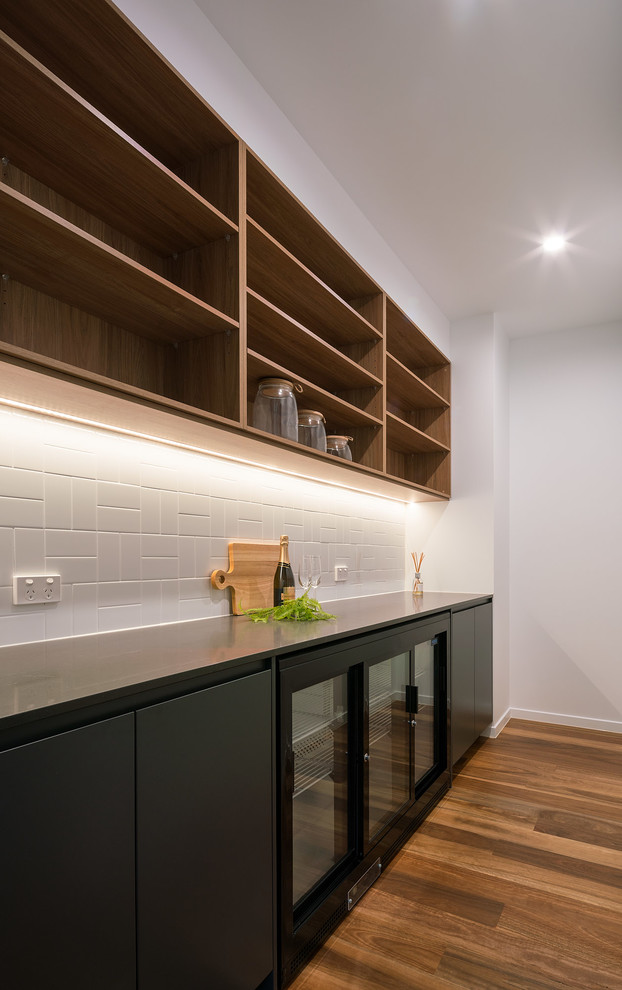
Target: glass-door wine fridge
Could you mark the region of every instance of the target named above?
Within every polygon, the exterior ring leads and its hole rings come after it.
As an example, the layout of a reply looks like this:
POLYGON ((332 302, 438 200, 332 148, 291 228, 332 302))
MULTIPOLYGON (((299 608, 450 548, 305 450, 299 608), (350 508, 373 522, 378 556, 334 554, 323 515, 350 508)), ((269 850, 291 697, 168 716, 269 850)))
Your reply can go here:
POLYGON ((356 637, 347 645, 306 652, 281 662, 279 673, 280 732, 280 873, 279 894, 281 987, 287 985, 342 918, 373 883, 392 856, 449 785, 447 734, 447 666, 449 622, 446 612, 435 618, 415 621, 397 627, 394 632, 356 637))

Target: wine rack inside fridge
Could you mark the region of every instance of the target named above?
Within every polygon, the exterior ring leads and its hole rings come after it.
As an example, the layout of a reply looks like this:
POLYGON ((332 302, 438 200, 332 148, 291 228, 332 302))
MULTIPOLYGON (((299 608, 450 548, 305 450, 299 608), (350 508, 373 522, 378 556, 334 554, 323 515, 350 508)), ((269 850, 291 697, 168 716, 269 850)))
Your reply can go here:
POLYGON ((295 693, 292 700, 292 729, 294 760, 294 784, 293 795, 294 799, 320 780, 333 774, 334 764, 335 733, 345 724, 346 717, 342 700, 335 697, 335 683, 330 679, 295 693))

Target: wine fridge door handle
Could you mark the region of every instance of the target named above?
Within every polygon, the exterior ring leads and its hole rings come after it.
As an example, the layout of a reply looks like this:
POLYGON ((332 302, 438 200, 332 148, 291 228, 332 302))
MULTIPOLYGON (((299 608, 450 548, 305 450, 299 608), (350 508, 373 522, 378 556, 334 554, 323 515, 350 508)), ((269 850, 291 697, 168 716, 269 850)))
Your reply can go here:
POLYGON ((288 745, 285 747, 284 758, 284 767, 285 773, 292 781, 292 787, 293 785, 293 774, 294 766, 293 751, 292 746, 288 745))

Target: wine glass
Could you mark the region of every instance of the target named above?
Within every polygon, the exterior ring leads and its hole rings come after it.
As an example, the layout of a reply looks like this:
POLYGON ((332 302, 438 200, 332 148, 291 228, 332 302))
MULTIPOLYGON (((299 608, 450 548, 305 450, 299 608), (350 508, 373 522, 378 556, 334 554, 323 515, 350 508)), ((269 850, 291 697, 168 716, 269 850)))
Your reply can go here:
POLYGON ((319 555, 309 555, 310 577, 310 585, 311 589, 315 590, 321 582, 321 559, 319 555))
POLYGON ((312 570, 311 563, 312 557, 309 555, 303 555, 300 561, 298 571, 298 577, 299 583, 302 588, 304 593, 307 593, 312 583, 312 570))

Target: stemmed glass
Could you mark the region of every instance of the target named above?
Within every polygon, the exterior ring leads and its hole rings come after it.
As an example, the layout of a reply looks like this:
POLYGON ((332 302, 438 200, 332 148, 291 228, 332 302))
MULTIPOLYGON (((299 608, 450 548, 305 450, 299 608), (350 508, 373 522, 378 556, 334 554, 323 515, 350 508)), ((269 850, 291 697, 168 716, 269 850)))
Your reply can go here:
POLYGON ((300 562, 298 572, 298 579, 304 593, 308 592, 310 588, 315 589, 319 585, 321 578, 321 560, 319 555, 303 555, 300 562))
POLYGON ((315 590, 321 582, 321 559, 319 555, 309 555, 310 563, 310 572, 311 576, 310 585, 312 590, 315 590))
POLYGON ((307 593, 311 584, 311 557, 308 555, 303 555, 300 561, 298 571, 298 577, 299 583, 303 590, 303 593, 307 593))

